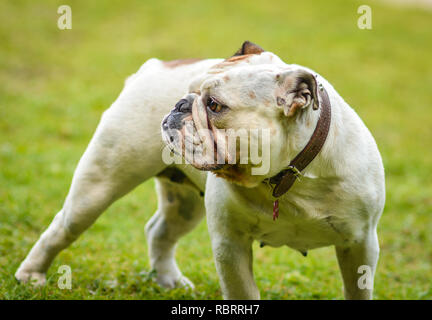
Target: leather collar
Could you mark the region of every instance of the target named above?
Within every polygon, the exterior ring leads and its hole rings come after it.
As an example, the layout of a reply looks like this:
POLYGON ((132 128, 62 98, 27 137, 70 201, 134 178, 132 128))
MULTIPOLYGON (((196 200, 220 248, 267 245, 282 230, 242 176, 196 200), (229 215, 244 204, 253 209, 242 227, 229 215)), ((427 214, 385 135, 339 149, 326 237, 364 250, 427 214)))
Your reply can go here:
POLYGON ((321 100, 320 105, 321 112, 314 131, 307 145, 297 155, 290 163, 288 167, 269 179, 270 185, 275 184, 273 191, 273 195, 276 199, 286 193, 292 186, 298 177, 299 179, 302 174, 301 173, 313 160, 321 150, 327 138, 331 121, 331 107, 329 98, 327 92, 324 87, 320 84, 318 92, 321 100))

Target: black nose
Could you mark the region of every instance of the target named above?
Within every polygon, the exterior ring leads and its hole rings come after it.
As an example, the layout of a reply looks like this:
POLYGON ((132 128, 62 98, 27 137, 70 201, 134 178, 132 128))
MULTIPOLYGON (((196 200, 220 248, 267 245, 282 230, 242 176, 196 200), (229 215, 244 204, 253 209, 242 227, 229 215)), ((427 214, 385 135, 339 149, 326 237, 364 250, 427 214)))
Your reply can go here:
POLYGON ((168 130, 168 123, 167 118, 165 118, 162 124, 162 128, 165 130, 168 130))
POLYGON ((192 105, 189 101, 185 99, 181 99, 180 102, 179 100, 175 106, 175 110, 182 113, 188 113, 192 111, 192 105))

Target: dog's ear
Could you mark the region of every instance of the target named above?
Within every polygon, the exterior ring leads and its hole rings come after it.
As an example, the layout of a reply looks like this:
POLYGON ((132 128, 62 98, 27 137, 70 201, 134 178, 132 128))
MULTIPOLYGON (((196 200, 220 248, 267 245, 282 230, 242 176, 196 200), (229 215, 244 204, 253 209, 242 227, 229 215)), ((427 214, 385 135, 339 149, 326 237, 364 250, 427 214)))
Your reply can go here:
POLYGON ((276 75, 276 80, 279 86, 276 97, 278 106, 282 107, 284 112, 285 116, 290 117, 294 116, 297 112, 310 106, 316 111, 319 107, 317 83, 315 76, 304 70, 298 70, 296 71, 288 71, 284 73, 276 75))
POLYGON ((240 49, 236 51, 234 55, 232 56, 238 56, 250 54, 260 54, 266 50, 263 49, 259 46, 249 41, 245 41, 242 45, 240 49))

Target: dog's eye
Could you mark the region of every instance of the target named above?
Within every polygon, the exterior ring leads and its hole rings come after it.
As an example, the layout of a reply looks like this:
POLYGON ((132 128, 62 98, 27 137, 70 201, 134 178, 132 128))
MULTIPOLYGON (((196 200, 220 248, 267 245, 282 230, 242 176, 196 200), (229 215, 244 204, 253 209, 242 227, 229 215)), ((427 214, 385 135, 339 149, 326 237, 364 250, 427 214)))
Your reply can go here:
POLYGON ((224 108, 225 107, 214 99, 215 98, 209 97, 206 104, 207 108, 211 110, 212 112, 217 113, 221 112, 224 108))

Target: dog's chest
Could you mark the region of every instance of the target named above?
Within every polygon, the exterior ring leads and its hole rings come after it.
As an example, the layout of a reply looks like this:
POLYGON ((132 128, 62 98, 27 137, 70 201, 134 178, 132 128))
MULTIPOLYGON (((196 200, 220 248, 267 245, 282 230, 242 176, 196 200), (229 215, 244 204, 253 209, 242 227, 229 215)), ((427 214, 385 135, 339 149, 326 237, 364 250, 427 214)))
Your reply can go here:
POLYGON ((336 221, 332 216, 325 217, 306 217, 296 216, 291 213, 281 211, 278 219, 269 221, 268 219, 258 220, 259 221, 251 230, 255 235, 254 237, 262 243, 262 245, 267 245, 275 247, 286 245, 297 250, 303 251, 326 246, 343 243, 349 243, 351 236, 344 224, 336 221))
MULTIPOLYGON (((362 230, 362 222, 356 219, 355 216, 347 216, 347 209, 331 194, 334 192, 328 189, 323 193, 301 194, 299 191, 295 192, 279 201, 279 217, 273 220, 272 217, 272 200, 268 199, 261 201, 250 199, 249 206, 251 210, 247 213, 249 225, 249 232, 255 239, 261 241, 262 244, 277 247, 285 245, 300 251, 332 245, 343 245, 354 241, 357 237, 357 231, 362 230)), ((314 190, 308 188, 309 192, 314 190)))

